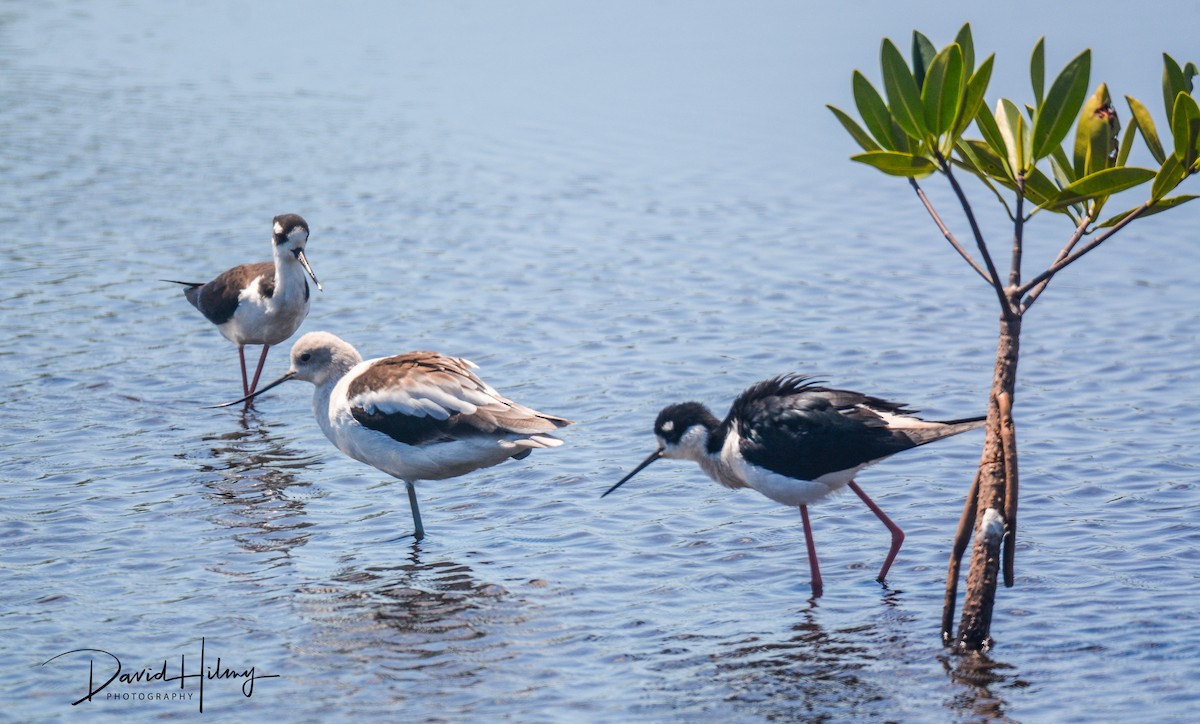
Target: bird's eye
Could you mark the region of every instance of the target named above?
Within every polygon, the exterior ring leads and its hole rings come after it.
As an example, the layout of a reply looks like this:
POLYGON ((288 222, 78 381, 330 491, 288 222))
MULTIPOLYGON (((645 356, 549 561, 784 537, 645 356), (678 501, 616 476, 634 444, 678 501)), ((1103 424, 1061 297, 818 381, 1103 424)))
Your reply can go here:
POLYGON ((311 353, 304 353, 298 358, 302 362, 309 362, 312 356, 311 353))

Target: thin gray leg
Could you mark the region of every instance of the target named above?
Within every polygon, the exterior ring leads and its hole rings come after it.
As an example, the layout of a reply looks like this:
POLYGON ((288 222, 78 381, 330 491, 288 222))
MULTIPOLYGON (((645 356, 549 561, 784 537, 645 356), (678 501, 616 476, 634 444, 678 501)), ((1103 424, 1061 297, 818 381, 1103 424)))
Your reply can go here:
POLYGON ((405 481, 407 491, 415 528, 414 536, 417 541, 421 540, 424 536, 424 530, 421 517, 413 481, 405 481))

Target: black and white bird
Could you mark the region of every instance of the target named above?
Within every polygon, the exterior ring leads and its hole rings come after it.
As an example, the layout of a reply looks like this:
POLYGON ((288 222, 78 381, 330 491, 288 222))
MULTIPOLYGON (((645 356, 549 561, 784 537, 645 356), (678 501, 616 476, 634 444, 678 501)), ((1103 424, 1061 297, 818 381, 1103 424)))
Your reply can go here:
POLYGON ((905 536, 853 479, 865 467, 901 451, 984 426, 984 416, 940 422, 920 420, 906 406, 856 392, 822 387, 803 375, 785 375, 757 383, 743 392, 734 402, 725 420, 719 420, 700 402, 673 404, 660 411, 654 426, 659 448, 600 497, 608 495, 658 458, 695 460, 712 479, 729 488, 751 488, 782 504, 799 507, 805 532, 814 596, 820 596, 823 588, 807 507, 848 485, 892 533, 891 547, 877 579, 883 584, 905 536))
POLYGON ((536 411, 506 398, 472 372, 477 366, 469 360, 423 351, 364 361, 353 346, 328 332, 311 332, 298 339, 291 350, 291 368, 286 374, 246 397, 217 407, 236 405, 290 380, 299 379, 315 384, 312 406, 317 421, 326 437, 343 453, 406 482, 417 541, 425 536, 414 487, 416 481, 452 478, 511 459, 524 459, 533 449, 558 447, 564 442, 548 433, 573 422, 536 411))
POLYGON ((207 283, 168 281, 186 286, 184 293, 188 301, 213 323, 225 338, 237 345, 242 377, 243 395, 249 395, 256 388, 269 348, 286 340, 299 328, 309 312, 310 291, 304 273, 312 278, 318 289, 322 289, 305 255, 305 247, 309 237, 309 225, 298 214, 282 214, 273 219, 273 261, 238 265, 223 272, 207 283), (263 345, 253 381, 248 381, 244 352, 245 345, 263 345))

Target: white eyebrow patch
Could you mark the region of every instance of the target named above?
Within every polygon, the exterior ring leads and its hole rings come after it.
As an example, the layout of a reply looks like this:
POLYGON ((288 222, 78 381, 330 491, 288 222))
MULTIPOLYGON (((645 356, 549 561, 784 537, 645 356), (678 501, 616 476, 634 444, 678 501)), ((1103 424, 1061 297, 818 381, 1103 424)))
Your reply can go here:
POLYGON ((667 433, 671 432, 674 428, 674 422, 670 420, 666 420, 660 428, 662 432, 667 433))

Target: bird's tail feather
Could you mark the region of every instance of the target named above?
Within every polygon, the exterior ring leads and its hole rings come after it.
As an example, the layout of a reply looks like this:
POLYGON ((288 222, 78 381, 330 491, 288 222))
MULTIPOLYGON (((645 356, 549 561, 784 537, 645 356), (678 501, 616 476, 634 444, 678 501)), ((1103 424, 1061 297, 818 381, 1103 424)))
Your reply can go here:
POLYGON ((904 433, 918 446, 983 427, 987 421, 985 416, 945 421, 939 421, 926 426, 904 429, 904 433))

